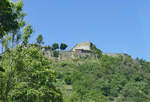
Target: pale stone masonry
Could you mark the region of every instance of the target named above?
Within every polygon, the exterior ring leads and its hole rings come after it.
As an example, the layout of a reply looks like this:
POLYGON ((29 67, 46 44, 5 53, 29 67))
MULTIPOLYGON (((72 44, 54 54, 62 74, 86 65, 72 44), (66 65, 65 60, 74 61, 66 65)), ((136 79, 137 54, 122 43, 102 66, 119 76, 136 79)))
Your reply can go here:
POLYGON ((73 47, 71 51, 75 51, 84 50, 90 51, 92 47, 93 44, 90 42, 81 42, 78 44, 74 47, 73 47))

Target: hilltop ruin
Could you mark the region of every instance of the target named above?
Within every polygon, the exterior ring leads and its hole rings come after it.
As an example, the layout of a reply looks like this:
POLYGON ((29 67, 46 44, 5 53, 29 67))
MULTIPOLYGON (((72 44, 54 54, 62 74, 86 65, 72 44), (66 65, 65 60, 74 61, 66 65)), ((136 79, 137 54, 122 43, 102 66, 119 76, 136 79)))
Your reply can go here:
MULTIPOLYGON (((63 59, 78 58, 89 58, 87 57, 93 58, 97 58, 97 55, 92 52, 92 45, 95 45, 90 42, 82 42, 78 44, 69 51, 59 51, 58 59, 63 59)), ((48 58, 52 59, 56 56, 54 56, 54 51, 50 48, 46 47, 42 47, 41 50, 43 52, 44 56, 46 56, 48 58)))
MULTIPOLYGON (((97 49, 95 45, 91 42, 81 42, 79 43, 73 47, 70 51, 58 51, 57 50, 58 54, 57 59, 66 59, 81 58, 98 58, 100 53, 101 54, 102 54, 101 50, 97 49)), ((56 59, 55 53, 56 51, 53 51, 52 48, 48 47, 42 47, 41 50, 42 51, 44 56, 50 59, 56 59)), ((103 53, 103 55, 111 56, 113 57, 124 56, 128 56, 127 54, 121 53, 103 53)))

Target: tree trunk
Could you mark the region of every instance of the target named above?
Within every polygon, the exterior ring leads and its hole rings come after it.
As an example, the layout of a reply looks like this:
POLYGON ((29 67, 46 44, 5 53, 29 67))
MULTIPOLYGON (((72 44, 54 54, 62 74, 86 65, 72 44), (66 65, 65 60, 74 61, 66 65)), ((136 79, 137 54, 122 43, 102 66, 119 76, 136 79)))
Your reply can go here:
POLYGON ((1 41, 1 53, 3 53, 3 43, 1 41))
POLYGON ((13 31, 12 36, 12 50, 14 48, 15 44, 14 43, 15 37, 15 33, 13 31))

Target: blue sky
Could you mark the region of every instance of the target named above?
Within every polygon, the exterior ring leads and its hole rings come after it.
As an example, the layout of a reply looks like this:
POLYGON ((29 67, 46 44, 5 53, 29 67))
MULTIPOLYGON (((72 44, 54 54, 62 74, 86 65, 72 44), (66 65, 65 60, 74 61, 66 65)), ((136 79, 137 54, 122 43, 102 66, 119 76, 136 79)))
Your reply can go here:
POLYGON ((55 42, 61 43, 62 42, 68 44, 70 49, 79 42, 84 41, 89 41, 93 42, 96 46, 104 52, 119 53, 127 53, 134 58, 138 57, 143 58, 150 61, 150 57, 148 53, 150 50, 150 20, 150 0, 24 0, 24 10, 27 14, 26 19, 27 23, 32 24, 35 31, 31 40, 32 43, 38 34, 43 34, 44 38, 45 45, 50 45, 55 42))

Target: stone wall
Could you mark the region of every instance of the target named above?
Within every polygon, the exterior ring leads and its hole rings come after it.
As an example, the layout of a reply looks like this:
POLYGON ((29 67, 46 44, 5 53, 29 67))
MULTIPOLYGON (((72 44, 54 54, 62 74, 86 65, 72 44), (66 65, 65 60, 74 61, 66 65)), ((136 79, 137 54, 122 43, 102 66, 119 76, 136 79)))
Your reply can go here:
POLYGON ((59 59, 66 59, 79 58, 97 58, 97 57, 94 53, 90 52, 80 52, 66 51, 60 51, 59 55, 59 59))
POLYGON ((130 56, 128 54, 124 53, 103 53, 103 55, 105 55, 113 57, 126 56, 130 56))
MULTIPOLYGON (((58 59, 66 59, 81 58, 97 58, 97 56, 93 53, 89 51, 77 51, 79 52, 71 51, 59 51, 59 55, 58 59)), ((54 57, 53 50, 48 48, 42 48, 41 51, 45 57, 49 58, 50 59, 56 59, 56 57, 54 57)))

